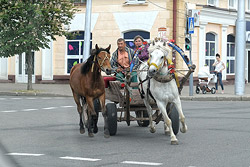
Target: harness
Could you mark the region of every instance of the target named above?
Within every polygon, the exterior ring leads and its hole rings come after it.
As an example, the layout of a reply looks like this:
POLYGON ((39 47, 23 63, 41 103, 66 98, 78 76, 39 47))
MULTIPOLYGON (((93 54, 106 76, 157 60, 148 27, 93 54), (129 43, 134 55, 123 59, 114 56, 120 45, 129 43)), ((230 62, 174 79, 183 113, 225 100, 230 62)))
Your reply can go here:
POLYGON ((147 62, 150 67, 151 65, 155 66, 158 71, 162 66, 165 66, 165 62, 166 60, 168 64, 168 68, 169 74, 167 75, 156 75, 152 77, 148 77, 148 75, 143 81, 139 78, 140 83, 139 84, 141 87, 141 92, 138 88, 141 98, 145 98, 145 92, 144 92, 142 84, 146 81, 149 80, 147 87, 147 94, 148 98, 150 96, 156 103, 156 101, 152 94, 150 90, 150 79, 153 78, 158 82, 165 83, 170 82, 173 78, 174 80, 175 78, 178 89, 180 86, 180 85, 177 73, 176 73, 174 64, 171 60, 164 57, 164 60, 160 63, 162 64, 158 65, 154 63, 150 63, 150 57, 149 60, 147 62))
POLYGON ((160 69, 162 65, 165 65, 165 61, 167 61, 169 65, 168 66, 169 74, 164 76, 158 75, 157 75, 153 77, 148 77, 147 75, 146 79, 143 80, 142 81, 140 77, 139 80, 140 81, 138 85, 141 87, 141 92, 139 88, 138 90, 142 99, 145 98, 145 93, 143 89, 143 85, 142 85, 145 81, 150 80, 148 81, 147 90, 147 94, 148 98, 150 96, 156 103, 156 101, 152 94, 150 90, 150 82, 151 78, 153 78, 157 81, 163 83, 169 82, 173 79, 175 79, 178 87, 180 86, 179 81, 177 74, 175 70, 175 67, 172 61, 171 60, 164 57, 164 61, 158 66, 154 63, 150 63, 149 65, 150 59, 150 57, 148 61, 149 66, 151 65, 155 66, 158 70, 160 69))
MULTIPOLYGON (((153 78, 158 82, 164 83, 169 82, 173 79, 175 79, 180 94, 180 92, 183 86, 183 83, 187 80, 186 76, 184 81, 183 78, 180 84, 180 82, 177 73, 176 73, 174 64, 171 60, 164 57, 164 61, 158 66, 158 65, 154 63, 150 63, 150 59, 152 58, 149 58, 147 62, 150 67, 152 65, 158 70, 164 65, 166 60, 168 64, 168 70, 169 74, 167 75, 155 75, 153 78)), ((194 71, 195 67, 191 62, 185 54, 183 50, 177 45, 175 44, 173 40, 171 40, 166 43, 171 47, 178 52, 183 59, 187 66, 188 66, 189 70, 188 74, 185 75, 188 76, 194 71)), ((148 77, 144 80, 142 82, 140 78, 139 77, 140 82, 139 85, 141 85, 142 91, 139 91, 141 95, 142 98, 144 98, 145 92, 144 94, 142 83, 148 80, 149 80, 148 86, 147 89, 147 95, 149 95, 154 99, 150 91, 150 79, 152 79, 148 77)), ((166 52, 161 47, 157 47, 157 49, 159 49, 164 52, 166 52)), ((153 44, 154 46, 154 42, 153 40, 153 44)), ((163 46, 165 46, 164 44, 163 46)))
POLYGON ((171 60, 164 57, 164 59, 160 65, 158 66, 154 63, 150 63, 150 59, 149 57, 148 64, 150 67, 151 65, 155 66, 158 71, 164 64, 165 66, 165 61, 167 61, 168 65, 169 74, 171 75, 160 76, 162 75, 155 75, 153 78, 157 81, 163 83, 169 82, 173 79, 175 79, 177 84, 177 87, 181 86, 180 85, 177 73, 176 73, 174 64, 171 60))

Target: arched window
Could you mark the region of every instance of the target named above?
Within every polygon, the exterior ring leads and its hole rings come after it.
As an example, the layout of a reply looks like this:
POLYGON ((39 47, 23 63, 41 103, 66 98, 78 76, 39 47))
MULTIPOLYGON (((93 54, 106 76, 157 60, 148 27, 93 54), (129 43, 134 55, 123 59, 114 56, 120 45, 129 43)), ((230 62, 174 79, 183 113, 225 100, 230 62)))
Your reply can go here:
MULTIPOLYGON (((83 53, 84 41, 84 31, 79 31, 74 37, 73 39, 68 39, 67 42, 67 51, 66 55, 67 69, 67 73, 69 74, 71 69, 74 65, 82 62, 83 53)), ((92 32, 91 35, 90 40, 91 38, 90 45, 90 50, 92 46, 92 32)), ((77 32, 72 32, 72 36, 75 33, 77 32)))
POLYGON ((234 66, 235 62, 235 37, 232 35, 228 35, 227 38, 227 62, 226 64, 227 74, 234 74, 235 72, 234 66))
POLYGON ((145 31, 129 31, 125 33, 124 34, 124 38, 126 42, 127 46, 133 49, 135 47, 133 41, 134 37, 138 35, 142 36, 146 42, 147 41, 150 39, 150 33, 145 31))
POLYGON ((205 58, 205 64, 209 66, 210 71, 213 71, 214 70, 213 66, 212 66, 215 60, 216 48, 216 42, 215 35, 212 33, 207 33, 206 36, 206 43, 205 58))

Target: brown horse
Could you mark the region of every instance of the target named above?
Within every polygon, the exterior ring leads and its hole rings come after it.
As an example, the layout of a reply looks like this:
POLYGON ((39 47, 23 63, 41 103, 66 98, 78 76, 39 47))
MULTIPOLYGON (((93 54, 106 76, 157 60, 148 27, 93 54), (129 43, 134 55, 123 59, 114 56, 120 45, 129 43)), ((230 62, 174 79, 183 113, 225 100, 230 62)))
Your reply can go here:
POLYGON ((85 133, 84 125, 82 119, 83 117, 85 125, 88 129, 88 135, 93 138, 93 132, 97 133, 98 130, 97 125, 97 121, 98 115, 95 111, 93 101, 98 98, 104 119, 104 137, 109 137, 110 136, 108 128, 107 117, 105 106, 105 87, 103 79, 101 74, 101 70, 105 72, 109 76, 111 73, 110 56, 110 52, 109 52, 111 45, 105 49, 101 48, 100 49, 96 43, 95 49, 91 50, 91 55, 85 63, 75 65, 71 70, 70 75, 70 84, 75 102, 77 105, 77 109, 80 116, 80 132, 81 134, 85 133), (82 100, 82 105, 80 104, 82 100), (87 107, 87 112, 86 110, 87 107), (94 127, 94 132, 93 130, 94 127))

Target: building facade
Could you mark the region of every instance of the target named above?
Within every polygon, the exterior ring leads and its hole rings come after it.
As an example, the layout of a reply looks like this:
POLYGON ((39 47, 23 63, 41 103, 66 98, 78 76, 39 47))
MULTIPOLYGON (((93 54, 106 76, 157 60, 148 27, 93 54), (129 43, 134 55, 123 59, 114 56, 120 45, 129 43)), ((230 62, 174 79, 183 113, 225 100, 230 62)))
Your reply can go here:
MULTIPOLYGON (((226 70, 223 71, 223 80, 234 80, 235 68, 235 25, 237 17, 237 0, 144 0, 92 0, 91 31, 91 47, 97 44, 101 47, 105 48, 110 44, 112 45, 111 52, 115 51, 117 47, 116 40, 121 37, 125 38, 128 46, 133 47, 133 40, 134 36, 139 35, 143 36, 146 40, 152 39, 158 36, 158 29, 162 27, 167 28, 166 35, 167 39, 174 39, 179 46, 184 49, 187 21, 187 15, 195 16, 195 20, 194 34, 192 34, 192 61, 197 67, 193 77, 196 77, 200 68, 209 64, 211 72, 213 70, 211 66, 215 59, 215 54, 218 53, 222 56, 222 60, 226 65, 226 70)), ((79 11, 71 22, 67 27, 71 33, 77 32, 78 34, 75 39, 67 39, 64 37, 57 37, 57 41, 51 41, 49 45, 51 49, 43 49, 38 52, 34 52, 34 68, 33 83, 68 83, 70 70, 72 66, 86 59, 83 55, 85 13, 86 7, 85 1, 80 0, 76 5, 79 11)), ((8 82, 27 83, 27 75, 25 65, 25 53, 9 58, 0 58, 0 82, 8 82)), ((246 80, 249 80, 250 58, 248 59, 250 52, 250 44, 246 44, 246 60, 245 68, 246 80)), ((188 69, 181 57, 172 53, 175 60, 177 69, 188 69)), ((246 0, 246 21, 250 21, 250 0, 246 0)), ((189 57, 189 51, 185 52, 189 57)))

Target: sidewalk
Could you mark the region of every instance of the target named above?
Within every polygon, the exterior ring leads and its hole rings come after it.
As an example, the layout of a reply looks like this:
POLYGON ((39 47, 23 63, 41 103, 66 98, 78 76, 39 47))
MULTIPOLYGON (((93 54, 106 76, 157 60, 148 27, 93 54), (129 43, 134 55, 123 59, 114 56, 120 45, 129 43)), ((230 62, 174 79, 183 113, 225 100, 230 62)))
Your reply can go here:
MULTIPOLYGON (((15 96, 55 96, 72 97, 72 93, 69 84, 33 84, 32 86, 34 90, 32 91, 27 91, 27 84, 13 83, 0 83, 0 96, 10 95, 15 96)), ((193 88, 193 92, 194 90, 193 96, 189 96, 189 86, 184 86, 182 91, 181 98, 183 100, 204 101, 250 101, 250 83, 249 83, 245 85, 245 94, 242 96, 235 95, 234 90, 235 90, 234 85, 224 85, 225 90, 225 94, 221 94, 221 89, 219 86, 219 93, 215 94, 211 94, 210 92, 207 92, 207 94, 201 94, 203 93, 197 94, 195 92, 195 85, 193 88)))

